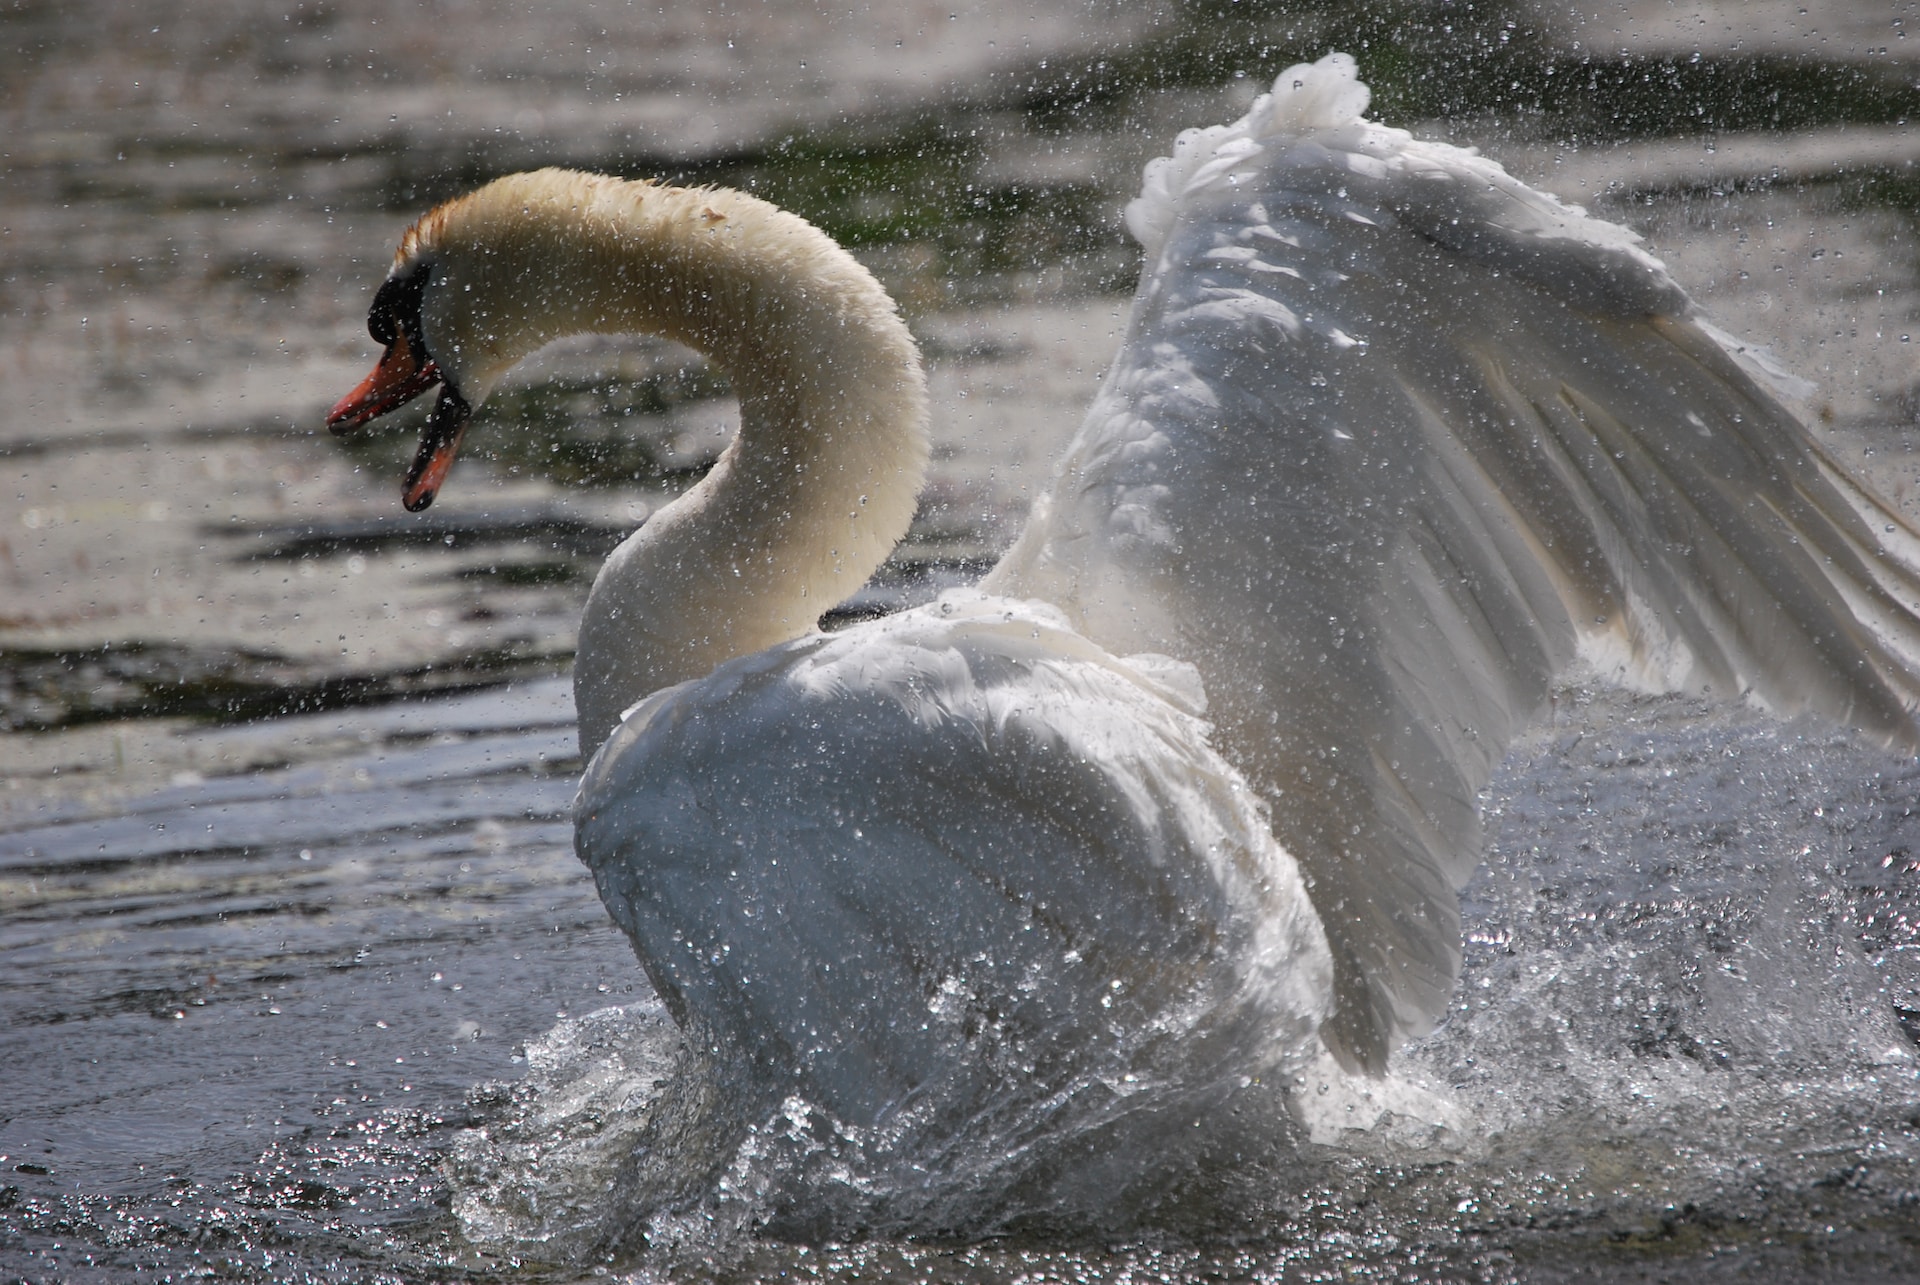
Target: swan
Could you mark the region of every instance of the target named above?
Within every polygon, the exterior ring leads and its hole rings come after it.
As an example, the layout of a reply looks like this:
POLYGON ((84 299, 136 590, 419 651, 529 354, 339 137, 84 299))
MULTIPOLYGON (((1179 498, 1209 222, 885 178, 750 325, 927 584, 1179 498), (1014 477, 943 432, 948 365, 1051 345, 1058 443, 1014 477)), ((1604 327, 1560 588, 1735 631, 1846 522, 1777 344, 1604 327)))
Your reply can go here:
POLYGON ((1253 1081, 1282 1083, 1318 1057, 1367 1074, 1444 1012, 1462 958, 1456 893, 1480 852, 1478 795, 1510 741, 1570 674, 1837 719, 1895 747, 1920 745, 1920 535, 1834 461, 1776 396, 1762 357, 1710 326, 1636 235, 1519 183, 1490 159, 1371 122, 1353 59, 1336 54, 1288 69, 1237 123, 1183 133, 1125 213, 1146 260, 1122 348, 1017 542, 977 589, 828 635, 818 617, 860 587, 907 530, 928 456, 928 406, 915 345, 890 300, 857 261, 801 219, 748 195, 549 170, 506 177, 431 211, 406 232, 368 316, 379 364, 329 415, 344 432, 438 388, 402 497, 416 511, 440 490, 474 411, 515 361, 569 333, 650 332, 702 349, 733 378, 741 430, 707 476, 617 547, 594 582, 581 625, 574 686, 586 769, 575 814, 578 851, 675 1020, 774 1100, 797 1095, 850 1127, 952 1146, 978 1119, 1070 1121, 1074 1130, 1226 1100, 1253 1081))

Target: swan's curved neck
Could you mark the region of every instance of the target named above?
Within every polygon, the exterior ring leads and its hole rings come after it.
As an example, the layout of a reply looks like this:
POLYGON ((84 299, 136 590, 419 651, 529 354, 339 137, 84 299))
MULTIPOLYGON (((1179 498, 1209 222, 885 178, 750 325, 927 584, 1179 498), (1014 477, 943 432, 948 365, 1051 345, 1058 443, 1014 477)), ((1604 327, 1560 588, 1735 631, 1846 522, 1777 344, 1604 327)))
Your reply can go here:
MULTIPOLYGON (((487 386, 496 371, 553 338, 587 331, 660 333, 704 351, 728 371, 741 405, 741 431, 708 476, 617 548, 595 581, 581 626, 575 682, 583 751, 593 752, 632 703, 664 686, 702 676, 722 661, 798 637, 816 627, 820 614, 857 590, 907 531, 928 457, 926 395, 916 347, 889 298, 866 270, 813 226, 751 196, 723 190, 685 190, 547 170, 494 184, 496 210, 485 248, 464 257, 451 252, 444 227, 436 238, 434 296, 458 302, 468 275, 487 305, 468 305, 463 334, 443 336, 466 355, 442 362, 457 385, 467 367, 487 386)), ((430 350, 443 352, 431 299, 422 317, 430 350)))

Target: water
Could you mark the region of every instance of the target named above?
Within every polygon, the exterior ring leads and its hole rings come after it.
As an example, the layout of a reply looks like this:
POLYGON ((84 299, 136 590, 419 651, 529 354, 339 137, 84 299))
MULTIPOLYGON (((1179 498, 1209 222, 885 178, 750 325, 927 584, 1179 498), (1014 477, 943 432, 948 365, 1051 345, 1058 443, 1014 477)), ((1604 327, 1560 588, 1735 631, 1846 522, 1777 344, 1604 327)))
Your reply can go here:
POLYGON ((731 1279, 1466 1279, 1908 1277, 1914 1261, 1920 988, 1920 775, 1833 730, 1570 689, 1493 786, 1488 860, 1468 892, 1468 969, 1448 1024, 1400 1057, 1393 1114, 1330 1079, 1314 1142, 1261 1117, 1231 1130, 1242 1156, 1170 1188, 1152 1216, 1113 1226, 1027 1221, 992 1239, 860 1238, 860 1156, 819 1119, 790 1111, 726 1159, 726 1189, 686 1193, 671 1213, 622 1222, 622 1156, 700 1084, 571 852, 572 741, 565 673, 584 578, 613 537, 693 477, 731 431, 723 384, 684 354, 639 344, 575 345, 526 371, 424 523, 395 503, 404 431, 350 453, 317 432, 321 414, 370 359, 361 318, 395 233, 423 204, 501 170, 549 160, 741 183, 795 204, 856 246, 905 305, 932 363, 942 454, 915 535, 863 604, 878 610, 975 574, 1006 542, 1110 353, 1132 267, 1115 218, 1142 161, 1185 125, 1231 118, 1262 75, 1333 44, 1356 48, 1391 120, 1484 146, 1529 178, 1637 225, 1716 317, 1821 386, 1806 410, 1898 500, 1913 494, 1916 288, 1907 6, 1614 11, 1577 25, 1550 8, 1489 6, 1451 32, 1423 9, 1239 14, 1199 4, 1122 18, 1058 9, 815 21, 802 12, 544 10, 483 23, 337 4, 285 11, 162 4, 138 27, 81 4, 8 11, 0 159, 0 445, 11 486, 0 512, 0 1266, 29 1281, 221 1274, 242 1279, 573 1279, 593 1274, 609 1226, 629 1229, 618 1272, 731 1279))
POLYGON ((354 722, 348 737, 368 747, 312 765, 174 785, 113 811, 14 831, 7 836, 7 1014, 9 1217, 17 1271, 81 1265, 55 1246, 81 1243, 109 1276, 145 1260, 182 1267, 210 1250, 252 1248, 252 1268, 270 1277, 289 1216, 304 1223, 294 1241, 322 1267, 334 1240, 379 1236, 435 1216, 446 1195, 430 1158, 462 1121, 467 1087, 517 1073, 515 1044, 569 1010, 599 1006, 634 989, 632 959, 577 876, 565 814, 572 788, 565 684, 551 680, 517 696, 490 695, 442 705, 427 723, 398 706, 354 722))
MULTIPOLYGON (((338 735, 355 748, 309 764, 171 786, 111 810, 9 831, 0 850, 7 890, 4 1059, 9 1071, 5 1254, 28 1279, 119 1279, 135 1271, 217 1270, 247 1279, 407 1277, 577 1270, 621 1203, 604 1190, 686 1057, 572 858, 565 814, 573 786, 564 685, 551 679, 516 691, 389 707, 343 726, 333 715, 200 735, 242 742, 338 735)), ((839 1255, 853 1274, 1017 1276, 1035 1264, 1114 1278, 1156 1262, 1198 1275, 1262 1275, 1337 1263, 1369 1275, 1502 1276, 1573 1264, 1603 1273, 1670 1261, 1810 1271, 1828 1255, 1866 1274, 1899 1272, 1920 1180, 1920 1083, 1906 1023, 1920 1018, 1920 768, 1827 731, 1719 715, 1688 703, 1574 694, 1495 784, 1490 861, 1469 890, 1468 966, 1455 1015, 1399 1061, 1400 1075, 1437 1098, 1386 1121, 1354 1103, 1359 1130, 1301 1149, 1249 1122, 1244 1161, 1109 1245, 1080 1232, 931 1247, 895 1240, 812 1248, 716 1231, 848 1202, 860 1175, 820 1164, 804 1119, 732 1157, 728 1190, 653 1221, 641 1262, 677 1274, 720 1258, 720 1275, 815 1268, 839 1255)))

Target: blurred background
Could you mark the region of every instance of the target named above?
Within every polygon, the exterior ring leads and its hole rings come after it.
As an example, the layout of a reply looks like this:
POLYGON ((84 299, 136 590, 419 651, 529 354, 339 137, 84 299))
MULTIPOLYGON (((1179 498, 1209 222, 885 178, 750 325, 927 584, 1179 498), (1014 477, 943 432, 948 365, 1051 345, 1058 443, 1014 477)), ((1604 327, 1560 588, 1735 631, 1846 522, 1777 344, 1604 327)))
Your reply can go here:
MULTIPOLYGON (((251 1280, 516 1274, 457 1248, 440 1163, 475 1083, 519 1074, 519 1047, 561 1016, 634 993, 636 970, 571 857, 567 809, 576 772, 566 686, 576 614, 601 556, 712 462, 735 423, 725 377, 688 352, 641 340, 570 341, 527 363, 481 413, 441 500, 422 516, 401 511, 398 488, 422 409, 350 442, 326 434, 323 415, 375 359, 364 316, 401 230, 434 203, 511 170, 551 164, 751 190, 813 219, 878 273, 924 346, 935 395, 936 467, 911 538, 845 615, 890 609, 978 575, 1009 542, 1116 347, 1139 266, 1119 211, 1179 129, 1231 120, 1286 66, 1339 48, 1356 55, 1381 121, 1483 150, 1527 180, 1638 229, 1720 326, 1763 344, 1815 389, 1802 406, 1842 454, 1920 520, 1920 169, 1920 3, 1768 0, 1233 0, 754 3, 0 0, 0 1265, 0 1273, 61 1280, 204 1268, 251 1280)), ((1505 1262, 1437 1197, 1380 1235, 1443 1240, 1481 1276, 1505 1262)), ((902 1250, 858 1270, 912 1276, 925 1262, 902 1250)), ((1201 1256, 1178 1271, 1232 1275, 1231 1260, 1201 1256)))
MULTIPOLYGON (((0 12, 0 468, 0 728, 41 734, 126 716, 247 717, 561 667, 585 577, 609 542, 705 466, 730 428, 724 379, 684 353, 607 340, 554 352, 493 403, 440 507, 416 519, 392 502, 417 419, 349 444, 326 439, 321 418, 374 356, 363 315, 401 229, 429 206, 498 174, 545 164, 749 188, 812 219, 866 260, 904 307, 934 370, 945 458, 914 539, 890 577, 964 576, 1004 545, 1112 349, 1138 261, 1118 222, 1141 168, 1182 127, 1230 119, 1287 64, 1339 47, 1357 55, 1382 120, 1484 148, 1528 179, 1640 228, 1713 313, 1821 386, 1836 418, 1912 420, 1915 349, 1882 336, 1913 324, 1916 63, 1905 4, 1647 3, 1105 3, 1095 0, 983 5, 621 4, 148 3, 8 2, 0 12)), ((98 766, 79 743, 35 741, 34 762, 98 766)))

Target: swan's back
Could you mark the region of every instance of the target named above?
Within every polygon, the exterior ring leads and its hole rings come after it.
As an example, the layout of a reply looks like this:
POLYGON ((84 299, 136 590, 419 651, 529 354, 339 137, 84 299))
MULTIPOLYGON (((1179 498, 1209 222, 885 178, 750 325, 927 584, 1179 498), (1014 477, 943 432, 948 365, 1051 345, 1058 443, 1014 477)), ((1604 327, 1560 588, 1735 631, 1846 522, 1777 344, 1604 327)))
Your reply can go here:
POLYGON ((989 587, 1060 603, 1078 628, 1113 650, 1170 652, 1200 668, 1221 748, 1269 802, 1276 835, 1300 864, 1333 946, 1338 1012, 1325 1031, 1335 1049, 1368 1066, 1442 1013, 1459 967, 1458 887, 1480 856, 1477 795, 1517 729, 1542 706, 1554 678, 1580 665, 1643 688, 1745 696, 1783 714, 1810 711, 1911 747, 1920 668, 1918 542, 1902 520, 1840 473, 1801 426, 1691 314, 1687 298, 1630 233, 1527 189, 1486 159, 1359 120, 1367 94, 1339 55, 1293 71, 1238 125, 1189 133, 1128 213, 1149 258, 1127 339, 1048 496, 989 587))

